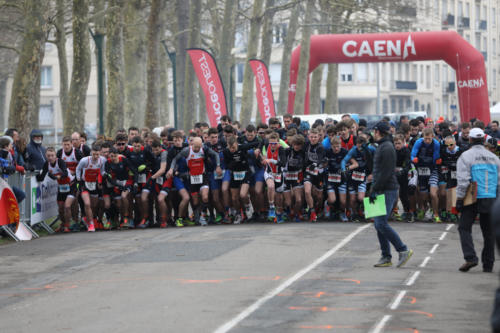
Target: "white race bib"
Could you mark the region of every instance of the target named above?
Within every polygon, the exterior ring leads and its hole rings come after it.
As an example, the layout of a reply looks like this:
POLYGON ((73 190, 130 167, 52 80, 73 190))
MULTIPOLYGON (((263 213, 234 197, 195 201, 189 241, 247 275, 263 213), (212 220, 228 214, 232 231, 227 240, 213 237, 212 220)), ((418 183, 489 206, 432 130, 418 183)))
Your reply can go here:
POLYGON ((245 177, 245 171, 235 171, 234 170, 233 175, 234 180, 239 181, 244 179, 245 177))
POLYGON ((274 180, 276 183, 280 183, 282 180, 282 174, 280 173, 274 173, 273 176, 274 180))
POLYGON ((163 185, 163 177, 160 177, 156 178, 156 183, 160 185, 163 185))
POLYGON ((190 180, 191 184, 195 185, 200 184, 204 183, 203 182, 203 176, 202 174, 200 175, 192 175, 190 176, 190 180))
POLYGON ((365 174, 364 172, 354 171, 353 171, 352 175, 352 179, 355 181, 363 182, 365 179, 365 174))
POLYGON ((222 172, 220 176, 214 171, 214 179, 218 180, 223 179, 225 172, 225 170, 222 170, 222 172))
POLYGON ((123 186, 121 187, 125 186, 127 181, 125 180, 116 180, 117 187, 118 186, 123 186))
POLYGON ((418 175, 421 176, 430 176, 431 174, 430 168, 425 167, 422 167, 418 168, 418 175))
POLYGON ((451 171, 450 174, 451 179, 457 179, 456 176, 456 171, 451 171))
POLYGON ((310 166, 307 170, 308 173, 312 175, 317 176, 319 174, 319 170, 316 168, 310 168, 310 166))
POLYGON ((60 193, 66 193, 70 192, 70 185, 68 184, 59 184, 58 187, 60 193))
POLYGON ((448 167, 443 166, 442 168, 441 166, 441 173, 444 174, 448 173, 449 170, 448 167))
POLYGON ((294 172, 290 172, 290 171, 285 174, 285 178, 288 180, 295 181, 299 180, 298 179, 299 172, 298 171, 294 172))
POLYGON ((93 191, 95 191, 97 186, 97 183, 95 182, 85 182, 85 186, 88 190, 93 191))
POLYGON ((328 182, 339 183, 341 182, 341 175, 339 174, 329 173, 328 176, 328 182))
POLYGON ((139 174, 138 177, 138 183, 145 184, 146 182, 146 174, 139 174))

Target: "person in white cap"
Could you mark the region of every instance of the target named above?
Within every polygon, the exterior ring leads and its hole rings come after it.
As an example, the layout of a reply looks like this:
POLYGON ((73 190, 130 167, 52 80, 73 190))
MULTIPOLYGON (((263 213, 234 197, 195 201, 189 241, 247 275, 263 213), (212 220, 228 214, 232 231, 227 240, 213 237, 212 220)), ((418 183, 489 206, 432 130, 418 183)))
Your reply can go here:
POLYGON ((475 251, 472 236, 472 225, 478 213, 480 217, 480 225, 484 241, 481 257, 484 272, 492 272, 494 261, 494 249, 495 241, 493 229, 490 217, 490 210, 499 192, 500 176, 500 161, 496 155, 487 150, 484 146, 485 133, 479 128, 474 128, 470 130, 469 139, 471 147, 461 155, 457 162, 457 198, 456 207, 461 213, 458 230, 459 230, 461 245, 465 262, 458 270, 465 272, 478 265, 478 258, 475 251), (464 206, 464 200, 468 187, 472 182, 477 183, 477 202, 470 205, 464 206))

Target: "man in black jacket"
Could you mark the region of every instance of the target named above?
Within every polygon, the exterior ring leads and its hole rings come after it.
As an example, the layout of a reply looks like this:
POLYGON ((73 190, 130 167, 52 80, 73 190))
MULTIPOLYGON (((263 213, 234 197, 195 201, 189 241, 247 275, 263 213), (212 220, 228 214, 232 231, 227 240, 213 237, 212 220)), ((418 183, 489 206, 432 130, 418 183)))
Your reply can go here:
POLYGON ((413 253, 401 240, 399 236, 393 228, 388 225, 388 217, 398 197, 398 191, 399 185, 395 176, 396 160, 396 152, 390 134, 390 128, 388 122, 380 121, 374 128, 374 137, 378 144, 373 161, 373 182, 370 192, 370 202, 374 203, 377 194, 385 194, 386 215, 374 218, 374 224, 380 244, 382 255, 378 263, 373 266, 378 267, 387 267, 392 266, 390 247, 391 243, 399 253, 399 258, 397 267, 402 267, 409 260, 413 253))

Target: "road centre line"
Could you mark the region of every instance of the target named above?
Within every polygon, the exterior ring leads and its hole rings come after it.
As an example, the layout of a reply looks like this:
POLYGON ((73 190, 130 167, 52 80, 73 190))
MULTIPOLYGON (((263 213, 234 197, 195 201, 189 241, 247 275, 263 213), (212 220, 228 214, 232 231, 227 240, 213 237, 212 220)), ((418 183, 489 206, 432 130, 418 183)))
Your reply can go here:
POLYGON ((434 245, 429 252, 431 254, 433 254, 436 250, 438 248, 439 244, 434 244, 434 245))
POLYGON ((416 280, 419 276, 421 272, 420 271, 416 271, 410 276, 411 277, 407 280, 406 285, 409 286, 413 285, 416 280))
MULTIPOLYGON (((264 303, 273 298, 319 265, 329 258, 353 239, 357 235, 372 225, 367 223, 366 225, 359 227, 347 236, 335 246, 307 266, 296 273, 291 277, 269 292, 249 306, 233 318, 215 330, 214 333, 224 333, 229 331, 250 315, 261 307, 264 303)), ((381 332, 379 330, 374 332, 381 332)))
POLYGON ((453 226, 453 224, 448 224, 447 229, 446 227, 446 231, 449 231, 453 226))
POLYGON ((391 318, 391 315, 385 315, 372 330, 368 331, 371 333, 377 333, 382 332, 382 331, 387 323, 391 318))
POLYGON ((446 237, 447 233, 446 231, 444 232, 443 232, 439 238, 440 242, 441 241, 446 237))
POLYGON ((422 263, 418 266, 422 268, 426 266, 428 262, 431 258, 432 257, 428 256, 422 261, 422 263))
POLYGON ((406 290, 401 290, 395 298, 389 307, 392 310, 396 310, 400 304, 400 303, 405 296, 407 292, 406 290))

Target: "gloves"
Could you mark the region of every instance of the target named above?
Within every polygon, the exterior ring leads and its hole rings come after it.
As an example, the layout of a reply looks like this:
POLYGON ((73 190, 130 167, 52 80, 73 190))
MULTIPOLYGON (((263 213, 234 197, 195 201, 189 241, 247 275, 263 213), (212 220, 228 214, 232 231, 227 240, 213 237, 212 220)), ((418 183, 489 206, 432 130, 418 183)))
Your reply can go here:
POLYGON ((412 160, 414 164, 418 164, 418 160, 419 162, 418 157, 414 157, 416 158, 412 158, 414 159, 412 160))
POLYGON ((457 199, 456 204, 456 209, 459 213, 460 212, 462 211, 464 206, 464 202, 463 199, 457 199))
POLYGON ((370 192, 369 201, 372 204, 374 204, 377 196, 378 195, 374 192, 370 192))
POLYGON ((138 172, 142 172, 146 169, 146 165, 143 164, 138 167, 138 172))
POLYGON ((442 163, 442 159, 440 158, 436 160, 436 165, 441 165, 442 163))
POLYGON ((16 166, 16 171, 20 173, 20 174, 24 174, 25 172, 25 170, 23 166, 17 165, 16 166))

